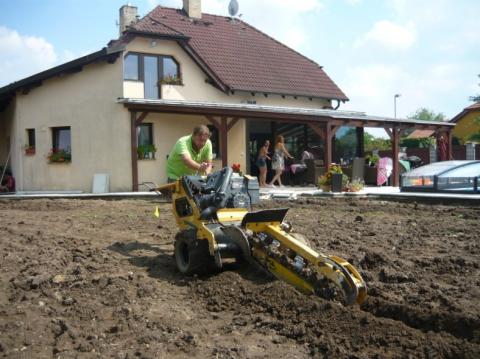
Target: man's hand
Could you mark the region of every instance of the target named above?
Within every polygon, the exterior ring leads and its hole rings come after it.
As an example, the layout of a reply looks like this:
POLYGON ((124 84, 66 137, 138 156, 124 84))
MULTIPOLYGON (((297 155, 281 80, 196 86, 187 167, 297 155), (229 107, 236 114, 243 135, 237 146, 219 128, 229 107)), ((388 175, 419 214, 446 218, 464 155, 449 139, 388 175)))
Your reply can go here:
POLYGON ((206 172, 208 167, 209 167, 209 163, 205 162, 203 162, 200 164, 199 171, 204 172, 206 172))

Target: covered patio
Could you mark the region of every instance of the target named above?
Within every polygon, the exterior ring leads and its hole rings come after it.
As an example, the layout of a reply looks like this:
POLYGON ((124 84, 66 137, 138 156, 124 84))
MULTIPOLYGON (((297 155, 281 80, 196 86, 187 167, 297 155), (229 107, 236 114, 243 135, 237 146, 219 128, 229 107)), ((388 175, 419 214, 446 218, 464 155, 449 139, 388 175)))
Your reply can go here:
MULTIPOLYGON (((312 132, 321 139, 323 146, 323 160, 325 168, 329 167, 333 160, 333 142, 336 132, 343 127, 356 127, 357 146, 356 157, 363 157, 363 136, 365 127, 383 128, 391 139, 393 159, 392 185, 398 188, 400 169, 399 159, 400 145, 400 137, 405 130, 409 129, 432 130, 446 139, 446 145, 447 159, 452 158, 452 130, 455 124, 444 122, 432 122, 374 116, 370 116, 362 112, 286 107, 267 106, 247 104, 234 104, 165 100, 153 100, 122 98, 117 101, 128 109, 131 115, 131 151, 132 173, 132 191, 138 191, 137 135, 137 129, 150 113, 162 113, 195 115, 208 120, 218 131, 222 156, 221 160, 222 166, 230 165, 228 158, 227 151, 229 140, 229 132, 240 119, 244 119, 247 123, 254 122, 268 122, 275 124, 271 131, 273 139, 278 129, 287 126, 308 136, 308 132, 312 132)), ((245 147, 248 152, 248 143, 245 147)))

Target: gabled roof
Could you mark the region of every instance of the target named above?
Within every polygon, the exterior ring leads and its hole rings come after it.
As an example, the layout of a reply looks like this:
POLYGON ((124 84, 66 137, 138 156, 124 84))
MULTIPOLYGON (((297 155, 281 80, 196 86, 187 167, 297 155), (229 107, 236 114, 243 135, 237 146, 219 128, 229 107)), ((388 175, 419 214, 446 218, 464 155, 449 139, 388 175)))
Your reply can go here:
POLYGON ((318 64, 277 41, 243 21, 226 17, 207 14, 203 14, 201 19, 190 19, 183 10, 169 8, 158 6, 143 18, 129 28, 125 34, 139 34, 175 38, 179 43, 212 78, 217 85, 226 92, 235 90, 253 92, 301 96, 348 101, 347 97, 329 77, 318 64))
POLYGON ((454 122, 455 123, 459 121, 462 118, 469 113, 475 111, 480 111, 480 102, 477 102, 467 107, 461 112, 454 117, 452 118, 450 122, 454 122))

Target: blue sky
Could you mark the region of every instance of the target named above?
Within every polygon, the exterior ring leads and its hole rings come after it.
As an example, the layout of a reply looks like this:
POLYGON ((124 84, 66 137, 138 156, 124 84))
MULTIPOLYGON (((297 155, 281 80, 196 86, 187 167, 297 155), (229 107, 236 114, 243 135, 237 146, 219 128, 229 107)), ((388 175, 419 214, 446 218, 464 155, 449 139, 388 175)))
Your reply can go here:
MULTIPOLYGON (((393 98, 396 93, 402 94, 397 101, 397 116, 406 117, 422 106, 451 118, 469 104, 468 97, 480 92, 477 75, 480 71, 480 34, 478 20, 480 0, 296 0, 292 1, 264 0, 238 0, 242 19, 319 63, 352 101, 339 108, 363 111, 373 115, 393 116, 393 98)), ((108 41, 118 36, 118 9, 127 1, 107 0, 98 1, 84 0, 0 0, 0 82, 1 86, 104 47, 108 41)), ((157 4, 180 8, 182 0, 130 0, 131 4, 137 6, 142 17, 157 4)), ((227 15, 228 0, 202 0, 203 12, 227 15)))

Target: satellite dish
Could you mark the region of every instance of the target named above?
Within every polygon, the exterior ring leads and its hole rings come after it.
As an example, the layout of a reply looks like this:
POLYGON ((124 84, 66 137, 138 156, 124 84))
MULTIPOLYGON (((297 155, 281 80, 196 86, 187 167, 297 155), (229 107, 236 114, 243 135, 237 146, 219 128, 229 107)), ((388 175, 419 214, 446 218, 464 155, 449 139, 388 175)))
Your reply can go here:
POLYGON ((235 0, 231 0, 229 4, 228 9, 230 16, 233 17, 238 13, 239 9, 239 5, 237 1, 235 0))

